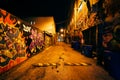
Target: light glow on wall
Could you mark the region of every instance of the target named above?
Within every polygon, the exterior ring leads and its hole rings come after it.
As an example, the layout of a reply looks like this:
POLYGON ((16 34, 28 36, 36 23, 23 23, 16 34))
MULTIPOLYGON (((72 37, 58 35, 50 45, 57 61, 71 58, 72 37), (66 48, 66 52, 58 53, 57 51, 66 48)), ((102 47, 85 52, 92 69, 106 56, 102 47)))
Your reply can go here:
POLYGON ((78 12, 82 10, 83 5, 82 4, 83 1, 82 0, 79 6, 78 11, 78 12))
POLYGON ((78 9, 78 12, 82 10, 82 3, 78 9))

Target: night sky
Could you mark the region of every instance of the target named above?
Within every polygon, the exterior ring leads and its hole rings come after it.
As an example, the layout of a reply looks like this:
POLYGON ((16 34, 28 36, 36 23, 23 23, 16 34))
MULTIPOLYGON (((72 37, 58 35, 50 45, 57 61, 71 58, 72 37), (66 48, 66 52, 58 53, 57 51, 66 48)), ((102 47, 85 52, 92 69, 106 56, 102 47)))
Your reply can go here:
POLYGON ((29 17, 46 16, 54 16, 55 22, 57 26, 64 26, 65 22, 69 17, 68 14, 70 9, 70 5, 72 0, 0 0, 0 8, 4 9, 14 15, 22 19, 29 17))

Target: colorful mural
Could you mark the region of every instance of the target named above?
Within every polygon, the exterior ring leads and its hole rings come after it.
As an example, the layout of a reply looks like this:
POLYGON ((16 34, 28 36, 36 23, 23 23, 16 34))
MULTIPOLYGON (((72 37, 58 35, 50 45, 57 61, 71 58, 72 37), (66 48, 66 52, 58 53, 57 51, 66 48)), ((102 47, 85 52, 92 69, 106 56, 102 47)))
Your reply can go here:
POLYGON ((29 26, 31 25, 26 24, 26 22, 21 20, 16 17, 12 15, 6 11, 2 9, 0 9, 0 73, 4 72, 8 70, 14 66, 22 62, 28 58, 28 56, 30 56, 34 53, 36 53, 41 50, 44 46, 44 36, 42 32, 38 31, 38 29, 34 27, 29 26))
POLYGON ((32 54, 36 53, 41 50, 43 49, 44 45, 44 36, 42 32, 38 32, 37 30, 33 29, 31 29, 31 35, 29 37, 31 40, 31 42, 29 46, 30 52, 32 54))
POLYGON ((53 43, 52 37, 53 37, 51 33, 44 31, 44 39, 45 43, 44 41, 45 47, 48 47, 53 44, 52 41, 53 43))
POLYGON ((17 18, 4 10, 0 9, 0 73, 5 71, 9 69, 15 65, 23 61, 23 60, 27 59, 26 55, 26 51, 25 38, 23 37, 23 33, 15 26, 17 23, 17 18))

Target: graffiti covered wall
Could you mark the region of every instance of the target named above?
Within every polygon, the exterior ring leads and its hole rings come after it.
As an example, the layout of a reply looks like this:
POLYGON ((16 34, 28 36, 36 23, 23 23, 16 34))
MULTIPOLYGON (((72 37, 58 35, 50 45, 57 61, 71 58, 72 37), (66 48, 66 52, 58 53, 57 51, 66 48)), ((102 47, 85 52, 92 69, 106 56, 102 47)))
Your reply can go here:
POLYGON ((25 38, 23 37, 23 33, 20 31, 18 27, 16 27, 18 20, 17 22, 17 18, 12 15, 4 10, 0 9, 0 73, 5 71, 18 64, 28 58, 26 56, 26 51, 25 38))
POLYGON ((2 9, 0 9, 0 73, 4 72, 8 70, 14 66, 22 62, 28 58, 28 54, 30 56, 34 54, 32 53, 38 53, 36 52, 41 51, 44 45, 44 36, 42 32, 43 31, 40 31, 36 28, 32 27, 24 21, 21 20, 4 10, 2 9))

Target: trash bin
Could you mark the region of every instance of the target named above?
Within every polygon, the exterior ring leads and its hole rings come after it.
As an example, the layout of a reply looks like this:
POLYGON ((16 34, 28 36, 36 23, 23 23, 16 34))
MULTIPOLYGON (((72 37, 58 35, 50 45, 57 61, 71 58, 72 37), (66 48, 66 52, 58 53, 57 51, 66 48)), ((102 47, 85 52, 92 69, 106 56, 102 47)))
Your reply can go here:
POLYGON ((83 45, 82 49, 84 50, 82 50, 84 55, 88 57, 92 57, 92 45, 83 45))
POLYGON ((112 54, 111 56, 112 52, 109 50, 104 50, 103 58, 104 66, 103 64, 105 71, 106 69, 109 73, 110 71, 110 64, 111 58, 112 54))
POLYGON ((72 41, 71 46, 73 49, 78 50, 80 49, 80 45, 79 41, 72 41))
POLYGON ((114 77, 115 79, 116 80, 120 80, 120 53, 118 52, 112 52, 111 56, 110 65, 110 75, 114 77))
POLYGON ((75 41, 74 45, 74 49, 77 50, 81 49, 80 48, 80 44, 79 41, 75 41))
POLYGON ((115 80, 120 80, 120 53, 118 52, 113 52, 109 50, 105 50, 104 53, 104 67, 113 78, 115 78, 115 80))

